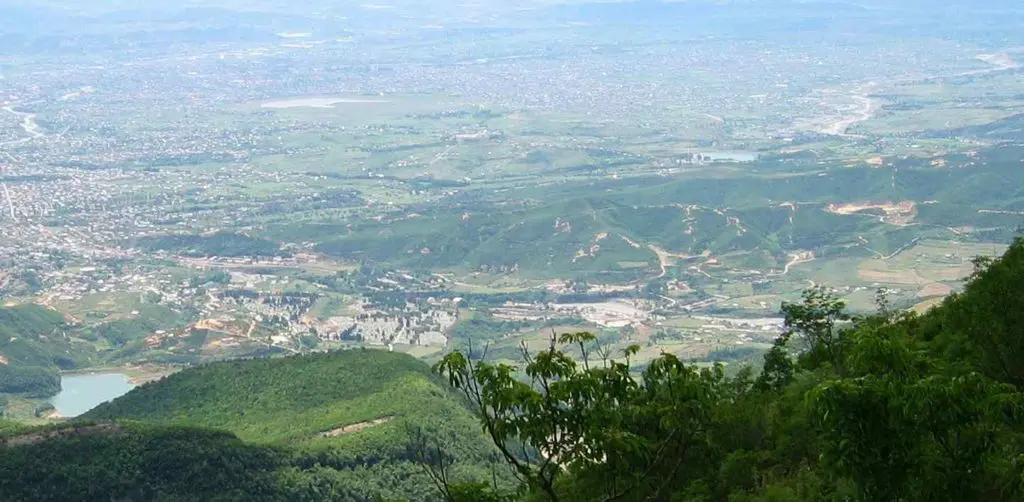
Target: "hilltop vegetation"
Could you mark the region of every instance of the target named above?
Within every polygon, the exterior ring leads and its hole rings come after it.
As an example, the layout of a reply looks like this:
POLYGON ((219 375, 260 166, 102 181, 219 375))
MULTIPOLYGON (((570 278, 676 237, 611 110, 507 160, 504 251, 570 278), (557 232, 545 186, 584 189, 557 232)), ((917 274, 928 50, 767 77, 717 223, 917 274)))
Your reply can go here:
POLYGON ((448 398, 425 364, 407 355, 383 351, 361 349, 283 358, 239 360, 200 366, 171 375, 157 382, 139 387, 123 397, 97 407, 84 417, 94 419, 130 419, 161 423, 222 428, 233 432, 243 439, 266 442, 302 440, 344 425, 406 414, 414 410, 429 410, 448 398), (310 414, 295 416, 295 410, 308 410, 310 414))
POLYGON ((619 500, 782 501, 852 500, 857 501, 1013 501, 1024 497, 1024 357, 1024 239, 1018 239, 1001 259, 977 261, 978 269, 963 293, 953 295, 924 315, 892 311, 882 296, 877 314, 859 318, 846 313, 844 304, 822 288, 807 291, 802 302, 783 306, 788 328, 765 357, 763 371, 757 376, 746 370, 731 379, 718 367, 700 370, 666 354, 645 368, 641 381, 630 379, 629 358, 639 347, 627 351, 624 362, 606 359, 592 334, 563 335, 549 350, 527 356, 525 370, 531 382, 516 381, 510 366, 469 360, 455 351, 437 367, 476 404, 484 426, 499 448, 509 440, 521 441, 546 454, 532 459, 502 447, 504 458, 517 471, 532 500, 566 501, 619 500), (590 363, 575 361, 566 351, 588 354, 590 363))

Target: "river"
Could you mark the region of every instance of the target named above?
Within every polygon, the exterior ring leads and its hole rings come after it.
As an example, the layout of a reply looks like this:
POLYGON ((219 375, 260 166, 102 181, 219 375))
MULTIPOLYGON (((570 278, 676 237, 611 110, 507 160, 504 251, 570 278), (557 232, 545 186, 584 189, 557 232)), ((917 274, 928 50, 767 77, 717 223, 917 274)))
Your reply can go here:
POLYGON ((49 401, 62 416, 71 418, 80 415, 105 402, 124 395, 135 387, 129 380, 127 375, 119 373, 98 373, 94 374, 62 375, 62 391, 53 397, 49 401))
MULTIPOLYGON (((12 155, 7 152, 6 147, 19 145, 27 143, 35 139, 45 136, 36 121, 36 115, 31 113, 22 112, 15 109, 13 104, 0 109, 21 118, 20 126, 29 137, 4 142, 0 142, 0 146, 6 149, 0 151, 12 165, 17 162, 12 155)), ((11 197, 9 189, 4 181, 0 179, 0 189, 3 193, 11 219, 16 221, 17 219, 14 202, 11 197)), ((4 166, 0 163, 0 175, 9 174, 10 166, 4 166)))
POLYGON ((30 136, 16 140, 8 141, 0 143, 0 146, 10 146, 23 144, 37 138, 45 136, 41 129, 36 121, 36 114, 23 112, 16 110, 13 105, 2 108, 1 109, 20 118, 21 120, 20 127, 30 136))

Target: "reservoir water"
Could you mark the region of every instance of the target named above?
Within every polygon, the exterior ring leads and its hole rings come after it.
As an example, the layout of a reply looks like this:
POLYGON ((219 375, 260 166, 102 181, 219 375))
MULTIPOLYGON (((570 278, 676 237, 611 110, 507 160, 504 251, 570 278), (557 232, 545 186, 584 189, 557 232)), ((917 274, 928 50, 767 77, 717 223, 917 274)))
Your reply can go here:
POLYGON ((132 390, 135 386, 129 382, 128 376, 120 373, 100 373, 96 374, 62 375, 62 391, 49 400, 60 414, 68 418, 78 416, 105 402, 121 396, 132 390))
POLYGON ((714 161, 752 162, 757 160, 759 156, 757 152, 743 151, 719 151, 715 152, 703 152, 702 155, 709 157, 714 161))

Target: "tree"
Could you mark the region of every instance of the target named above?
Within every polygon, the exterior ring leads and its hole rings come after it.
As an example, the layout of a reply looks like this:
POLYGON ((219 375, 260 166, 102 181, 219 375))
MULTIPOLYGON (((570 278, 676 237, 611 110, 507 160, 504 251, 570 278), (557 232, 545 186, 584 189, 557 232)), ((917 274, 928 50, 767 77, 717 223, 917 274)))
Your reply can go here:
MULTIPOLYGON (((772 348, 765 354, 763 370, 756 383, 757 388, 762 391, 781 391, 792 382, 798 368, 793 361, 789 344, 795 334, 801 342, 801 363, 807 369, 813 369, 826 362, 838 371, 842 371, 845 340, 842 332, 838 324, 853 319, 845 310, 845 303, 836 297, 834 293, 822 287, 818 286, 803 292, 801 303, 783 303, 781 310, 785 317, 784 324, 786 330, 775 341, 772 348)), ((884 296, 879 296, 880 311, 888 308, 888 304, 884 296)))
POLYGON ((515 367, 475 360, 455 351, 434 366, 457 389, 463 393, 476 409, 485 430, 526 488, 548 500, 629 500, 659 497, 668 486, 683 483, 701 473, 681 469, 685 464, 696 465, 710 453, 708 431, 714 406, 725 380, 721 366, 705 370, 686 365, 668 353, 652 361, 638 382, 631 377, 631 359, 640 349, 634 345, 625 350, 621 361, 612 359, 591 333, 571 333, 551 338, 548 349, 535 354, 522 347, 525 364, 520 375, 515 367), (568 351, 573 350, 579 362, 568 351))
POLYGON ((925 502, 948 500, 988 502, 1022 500, 1024 491, 1024 245, 1018 239, 1001 259, 980 260, 964 291, 925 314, 898 311, 880 290, 877 314, 853 317, 832 291, 818 287, 804 293, 801 303, 784 304, 785 329, 765 355, 761 374, 743 368, 727 379, 721 366, 699 370, 664 354, 650 362, 638 380, 631 377, 636 345, 614 360, 588 332, 553 337, 547 349, 533 355, 523 347, 523 367, 486 363, 486 350, 449 354, 435 367, 474 406, 485 430, 523 482, 527 500, 676 500, 716 502, 765 501, 809 502, 823 500, 925 502))
POLYGON ((772 348, 764 355, 764 365, 755 385, 762 392, 772 391, 779 392, 786 388, 792 381, 795 373, 795 367, 786 347, 790 338, 791 333, 785 333, 774 341, 772 348))
POLYGON ((843 353, 845 349, 845 341, 839 324, 853 319, 845 310, 846 304, 832 292, 822 286, 817 286, 804 292, 801 303, 783 303, 782 308, 788 333, 797 335, 804 345, 805 355, 803 362, 811 369, 828 362, 837 371, 842 373, 843 353))
POLYGON ((850 332, 848 370, 847 377, 832 378, 818 386, 809 395, 815 420, 825 438, 824 466, 841 476, 849 476, 854 482, 862 500, 985 500, 992 487, 985 484, 990 471, 989 458, 997 449, 996 438, 1006 433, 1006 418, 1019 413, 1020 397, 1011 386, 996 382, 972 371, 963 373, 915 348, 908 329, 913 323, 913 319, 888 323, 868 323, 850 332))
POLYGON ((410 455, 418 461, 446 502, 515 502, 518 494, 505 490, 499 486, 497 474, 492 461, 492 480, 490 484, 482 482, 459 482, 454 479, 455 456, 448 451, 442 441, 419 425, 408 425, 407 430, 410 440, 409 445, 410 455))
POLYGON ((935 337, 948 357, 962 358, 975 364, 984 374, 1024 390, 1024 338, 1021 334, 1021 328, 1024 324, 1024 296, 1021 292, 1021 286, 1024 282, 1024 240, 1018 237, 1002 257, 996 259, 982 258, 975 260, 975 271, 962 293, 951 295, 944 303, 941 313, 929 328, 928 336, 935 337))

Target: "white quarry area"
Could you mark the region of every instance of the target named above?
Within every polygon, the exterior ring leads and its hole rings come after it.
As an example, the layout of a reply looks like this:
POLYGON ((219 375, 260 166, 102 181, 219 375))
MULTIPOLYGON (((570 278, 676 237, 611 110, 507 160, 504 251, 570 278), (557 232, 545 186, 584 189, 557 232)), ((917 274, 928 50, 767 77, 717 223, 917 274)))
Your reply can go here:
POLYGON ((641 323, 649 318, 651 312, 642 306, 637 306, 640 302, 621 300, 593 303, 579 303, 551 304, 551 308, 563 314, 571 314, 578 315, 588 321, 604 327, 622 327, 641 323))
POLYGON ((531 321, 546 320, 557 317, 579 317, 588 322, 604 327, 616 328, 642 324, 652 318, 654 303, 644 300, 611 300, 603 302, 579 303, 518 304, 510 302, 501 307, 491 309, 491 315, 498 319, 518 321, 531 321))
POLYGON ((458 320, 458 312, 453 310, 435 309, 422 310, 411 305, 401 312, 385 312, 367 308, 363 305, 360 312, 352 316, 342 316, 332 317, 316 328, 320 337, 327 340, 352 340, 374 345, 403 344, 437 346, 444 346, 448 340, 445 334, 458 320))

